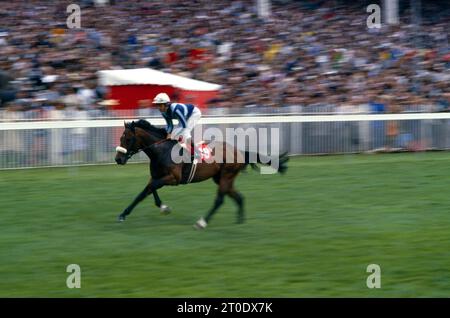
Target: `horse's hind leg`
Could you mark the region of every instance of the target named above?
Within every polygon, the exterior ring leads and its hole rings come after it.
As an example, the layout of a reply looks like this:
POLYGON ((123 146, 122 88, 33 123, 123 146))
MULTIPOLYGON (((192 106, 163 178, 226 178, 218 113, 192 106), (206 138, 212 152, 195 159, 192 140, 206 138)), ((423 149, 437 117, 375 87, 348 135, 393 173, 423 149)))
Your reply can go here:
POLYGON ((244 222, 244 199, 242 195, 237 191, 235 189, 233 185, 235 179, 239 173, 240 172, 240 168, 234 173, 228 175, 227 190, 227 195, 231 197, 236 203, 238 205, 237 218, 237 223, 239 224, 244 222))
POLYGON ((195 227, 199 229, 202 229, 206 227, 208 223, 221 205, 223 204, 225 194, 227 194, 232 186, 232 179, 231 179, 227 176, 221 175, 220 178, 216 177, 214 179, 215 182, 219 184, 219 186, 215 201, 213 206, 208 212, 205 218, 202 218, 196 222, 195 227))
POLYGON ((201 229, 205 228, 212 217, 221 205, 223 204, 224 200, 225 192, 221 190, 220 185, 216 196, 213 207, 209 210, 205 218, 202 218, 198 220, 195 224, 196 229, 201 229))
POLYGON ((213 206, 209 211, 204 220, 206 224, 202 227, 206 227, 206 225, 210 220, 215 213, 222 204, 223 204, 224 200, 225 193, 219 190, 215 199, 214 205, 213 206))
POLYGON ((237 223, 243 223, 245 219, 244 216, 244 199, 242 195, 237 191, 233 188, 228 193, 229 196, 235 201, 238 206, 237 219, 237 223))

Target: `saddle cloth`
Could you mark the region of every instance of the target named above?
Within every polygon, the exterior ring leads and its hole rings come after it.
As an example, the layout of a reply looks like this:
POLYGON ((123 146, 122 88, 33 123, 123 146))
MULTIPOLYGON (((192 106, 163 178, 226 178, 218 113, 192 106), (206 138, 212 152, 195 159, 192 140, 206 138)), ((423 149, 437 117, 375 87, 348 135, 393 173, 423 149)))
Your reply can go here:
POLYGON ((197 145, 191 144, 191 154, 197 154, 197 157, 194 158, 200 161, 202 161, 210 159, 212 155, 212 151, 210 147, 203 141, 196 144, 197 145))
POLYGON ((197 167, 198 161, 202 162, 202 161, 210 159, 212 155, 212 151, 207 144, 203 141, 202 142, 195 144, 197 145, 191 144, 191 155, 193 159, 192 162, 187 179, 186 183, 190 183, 193 179, 194 178, 197 167))

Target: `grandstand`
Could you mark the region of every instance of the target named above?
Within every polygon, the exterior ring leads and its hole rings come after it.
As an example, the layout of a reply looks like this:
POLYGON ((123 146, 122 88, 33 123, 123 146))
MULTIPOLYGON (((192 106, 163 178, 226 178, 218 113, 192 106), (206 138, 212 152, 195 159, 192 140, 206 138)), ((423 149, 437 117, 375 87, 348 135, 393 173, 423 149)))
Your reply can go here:
MULTIPOLYGON (((81 1, 82 24, 80 29, 67 29, 66 1, 19 1, 4 2, 0 8, 2 24, 0 35, 0 98, 3 109, 30 111, 41 109, 102 109, 98 102, 109 93, 97 80, 97 71, 119 69, 152 68, 175 74, 222 85, 221 95, 208 101, 208 106, 212 108, 272 107, 302 106, 309 108, 331 108, 336 111, 365 104, 386 112, 399 112, 419 107, 425 111, 443 111, 449 108, 449 73, 448 23, 449 10, 444 1, 427 1, 422 3, 421 25, 417 27, 416 1, 398 1, 399 24, 383 22, 380 29, 368 29, 366 7, 371 1, 272 1, 269 17, 259 17, 255 0, 229 1, 195 1, 187 3, 182 1, 118 1, 99 6, 92 1, 81 1)), ((145 107, 144 101, 133 106, 145 107)))

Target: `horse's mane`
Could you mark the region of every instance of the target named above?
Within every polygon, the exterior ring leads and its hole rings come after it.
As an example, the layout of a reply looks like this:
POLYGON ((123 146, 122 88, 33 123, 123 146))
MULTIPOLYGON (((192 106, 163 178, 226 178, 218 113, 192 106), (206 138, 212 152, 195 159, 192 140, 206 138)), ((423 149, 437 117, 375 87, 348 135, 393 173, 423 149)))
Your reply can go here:
POLYGON ((165 138, 167 134, 166 130, 162 128, 158 128, 154 126, 147 121, 143 119, 139 119, 138 121, 133 121, 125 124, 126 127, 134 131, 134 128, 138 127, 161 138, 165 138))

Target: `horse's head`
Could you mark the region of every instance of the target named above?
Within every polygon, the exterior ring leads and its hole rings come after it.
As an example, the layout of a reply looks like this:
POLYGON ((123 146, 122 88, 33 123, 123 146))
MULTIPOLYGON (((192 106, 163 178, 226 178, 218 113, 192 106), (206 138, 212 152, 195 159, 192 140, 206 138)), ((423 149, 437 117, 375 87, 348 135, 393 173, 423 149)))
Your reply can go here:
POLYGON ((155 127, 145 120, 141 119, 140 120, 127 123, 124 123, 125 129, 120 139, 120 146, 116 147, 116 155, 115 160, 117 164, 123 165, 135 154, 140 151, 148 148, 156 142, 163 140, 167 137, 167 133, 165 129, 155 127))
POLYGON ((116 163, 121 165, 125 165, 130 158, 140 150, 142 146, 141 137, 137 132, 134 125, 134 121, 130 123, 124 123, 125 129, 120 139, 120 146, 116 147, 116 154, 115 159, 116 163))

